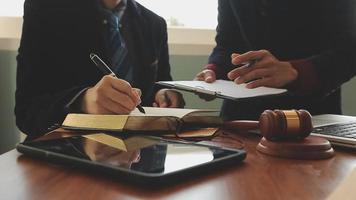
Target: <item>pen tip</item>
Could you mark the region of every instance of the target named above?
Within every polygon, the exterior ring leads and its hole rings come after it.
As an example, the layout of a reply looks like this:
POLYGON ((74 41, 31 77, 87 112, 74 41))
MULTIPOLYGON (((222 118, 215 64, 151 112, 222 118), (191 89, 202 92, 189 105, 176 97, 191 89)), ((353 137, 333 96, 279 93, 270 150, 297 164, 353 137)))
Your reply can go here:
POLYGON ((146 114, 145 110, 144 109, 141 105, 138 105, 137 108, 141 113, 146 114))

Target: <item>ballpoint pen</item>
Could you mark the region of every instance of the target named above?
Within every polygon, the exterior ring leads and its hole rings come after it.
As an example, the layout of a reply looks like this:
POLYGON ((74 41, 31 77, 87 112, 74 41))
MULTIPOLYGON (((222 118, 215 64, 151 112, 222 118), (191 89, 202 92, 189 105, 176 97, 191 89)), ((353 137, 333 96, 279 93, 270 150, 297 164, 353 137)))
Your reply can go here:
MULTIPOLYGON (((251 67, 254 66, 258 61, 258 59, 251 59, 251 60, 241 63, 240 67, 241 66, 251 67)), ((232 58, 234 58, 239 55, 234 54, 236 55, 232 55, 232 58)))
POLYGON ((251 60, 246 63, 242 63, 245 64, 246 67, 252 67, 256 64, 258 60, 257 59, 253 59, 251 60))
MULTIPOLYGON (((108 66, 103 60, 101 60, 99 56, 93 53, 90 53, 90 58, 99 69, 106 75, 113 74, 111 75, 115 77, 119 78, 118 77, 108 66)), ((137 105, 136 107, 141 113, 145 113, 145 112, 144 108, 140 105, 137 105)))

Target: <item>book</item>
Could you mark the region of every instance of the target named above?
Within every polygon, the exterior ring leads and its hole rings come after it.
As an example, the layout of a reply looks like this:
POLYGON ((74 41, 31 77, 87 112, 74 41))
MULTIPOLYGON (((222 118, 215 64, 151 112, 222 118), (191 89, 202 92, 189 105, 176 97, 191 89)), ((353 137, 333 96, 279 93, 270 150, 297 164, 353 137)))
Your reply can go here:
POLYGON ((158 84, 167 87, 185 91, 204 94, 211 95, 215 96, 219 98, 235 100, 255 97, 262 96, 279 95, 288 91, 284 89, 265 87, 261 87, 250 89, 246 88, 246 84, 237 84, 232 81, 224 80, 217 80, 212 83, 207 83, 203 81, 160 81, 155 84, 158 84))
POLYGON ((147 132, 147 131, 160 133, 171 132, 169 133, 192 129, 196 129, 204 127, 217 127, 222 125, 223 121, 219 116, 219 111, 208 109, 190 109, 168 108, 145 107, 146 114, 141 113, 136 109, 128 115, 106 115, 84 114, 71 113, 67 115, 62 124, 62 128, 70 130, 78 130, 101 131, 124 132, 132 131, 139 132, 147 132))

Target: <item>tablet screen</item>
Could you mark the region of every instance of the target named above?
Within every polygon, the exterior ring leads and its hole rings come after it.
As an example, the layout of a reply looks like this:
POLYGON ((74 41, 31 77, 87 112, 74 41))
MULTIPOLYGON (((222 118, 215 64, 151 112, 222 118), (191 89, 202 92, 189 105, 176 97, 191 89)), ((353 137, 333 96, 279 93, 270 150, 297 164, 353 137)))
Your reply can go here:
POLYGON ((108 165, 115 168, 123 168, 139 172, 164 174, 186 169, 199 165, 211 162, 218 159, 244 154, 244 151, 237 151, 208 146, 194 145, 184 143, 174 142, 148 137, 139 136, 127 137, 120 137, 103 134, 91 134, 93 135, 77 136, 52 140, 29 142, 24 144, 27 146, 49 152, 59 153, 68 156, 108 165))

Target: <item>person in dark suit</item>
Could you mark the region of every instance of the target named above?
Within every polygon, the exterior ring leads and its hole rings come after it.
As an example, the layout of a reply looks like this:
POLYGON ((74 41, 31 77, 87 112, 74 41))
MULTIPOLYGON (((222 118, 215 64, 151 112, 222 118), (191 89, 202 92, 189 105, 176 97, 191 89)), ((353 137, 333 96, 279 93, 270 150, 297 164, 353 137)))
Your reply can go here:
POLYGON ((133 0, 26 0, 24 6, 24 17, 22 37, 17 59, 18 63, 17 76, 16 105, 15 110, 17 127, 31 138, 35 138, 46 132, 54 125, 62 122, 68 112, 79 112, 99 114, 126 114, 133 110, 140 103, 145 106, 174 107, 181 107, 185 105, 181 94, 172 90, 156 88, 153 84, 157 81, 164 81, 171 80, 167 40, 167 30, 165 20, 133 0), (89 58, 90 52, 98 55, 115 71, 119 78, 115 78, 109 75, 103 77, 102 73, 89 58))
POLYGON ((212 83, 216 78, 233 80, 236 84, 247 83, 247 88, 253 88, 261 86, 265 86, 288 89, 288 94, 272 97, 260 97, 236 101, 224 101, 221 114, 227 119, 257 119, 262 112, 267 109, 305 109, 314 114, 330 113, 341 114, 340 86, 356 74, 356 31, 356 23, 353 16, 356 5, 352 0, 343 0, 336 2, 329 0, 319 0, 309 1, 305 0, 293 1, 278 0, 274 1, 268 0, 245 1, 239 0, 218 0, 218 22, 216 40, 217 44, 209 58, 209 63, 201 72, 196 75, 196 79, 212 83), (256 62, 248 68, 246 62, 256 62))

